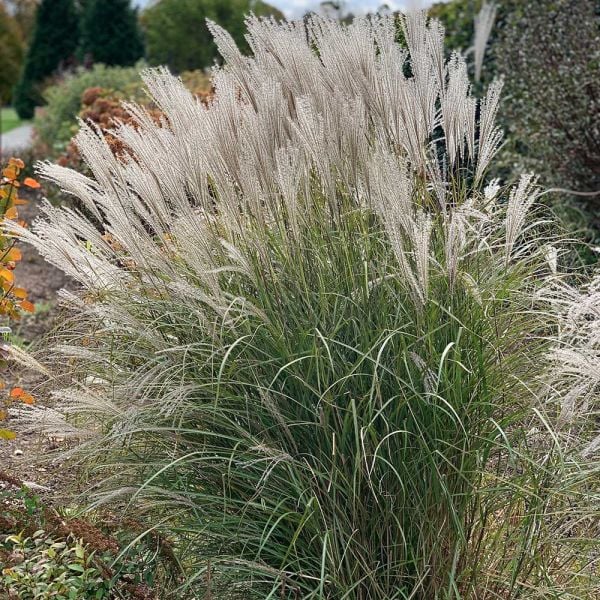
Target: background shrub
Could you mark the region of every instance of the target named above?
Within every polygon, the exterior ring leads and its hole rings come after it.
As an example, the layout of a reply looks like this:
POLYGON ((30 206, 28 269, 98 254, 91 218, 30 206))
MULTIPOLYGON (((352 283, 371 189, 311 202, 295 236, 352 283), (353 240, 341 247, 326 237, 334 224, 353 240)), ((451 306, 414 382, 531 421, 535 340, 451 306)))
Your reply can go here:
POLYGON ((438 2, 434 4, 428 9, 428 13, 431 17, 439 19, 444 26, 446 31, 446 47, 449 51, 458 50, 465 53, 473 44, 474 32, 474 17, 481 8, 482 0, 451 0, 448 2, 438 2))
MULTIPOLYGON (((136 123, 137 119, 126 110, 122 103, 134 101, 146 108, 158 123, 164 114, 147 95, 138 71, 141 65, 128 69, 97 65, 90 71, 82 70, 61 80, 47 90, 48 103, 40 117, 35 122, 35 146, 33 150, 38 159, 52 157, 63 165, 68 165, 76 169, 85 169, 76 146, 71 140, 78 127, 77 119, 94 122, 105 134, 117 153, 124 149, 109 132, 120 121, 136 123)), ((184 72, 181 77, 187 88, 197 97, 205 101, 212 95, 210 78, 202 71, 184 72)))
MULTIPOLYGON (((496 16, 488 43, 482 75, 483 81, 489 83, 495 76, 503 76, 506 84, 506 93, 498 116, 508 135, 500 156, 493 167, 495 175, 505 180, 515 179, 524 170, 532 169, 540 173, 546 186, 589 193, 599 190, 597 133, 600 121, 596 72, 598 68, 598 6, 593 0, 531 3, 514 0, 504 0, 497 4, 496 16)), ((566 230, 578 239, 590 241, 597 237, 596 195, 576 196, 563 191, 545 197, 566 230)), ((451 48, 471 48, 474 18, 484 3, 480 0, 454 0, 432 6, 428 12, 442 21, 447 29, 447 45, 451 48)), ((578 253, 587 263, 595 260, 582 243, 578 253)))
MULTIPOLYGON (((139 118, 123 105, 124 101, 135 101, 146 109, 146 114, 159 125, 166 115, 152 102, 145 92, 140 79, 140 83, 130 84, 125 90, 110 90, 98 87, 89 88, 82 94, 82 106, 78 117, 84 121, 94 123, 103 134, 111 149, 117 155, 123 157, 128 153, 128 147, 111 132, 122 122, 137 127, 140 123, 139 118)), ((181 78, 185 86, 198 98, 207 103, 212 96, 210 78, 202 71, 183 72, 181 78)), ((58 157, 58 163, 63 166, 68 166, 83 172, 88 172, 75 142, 71 142, 67 147, 66 151, 58 157)))
POLYGON ((9 14, 13 17, 20 29, 22 38, 26 42, 28 42, 33 30, 35 22, 35 16, 37 5, 39 4, 38 0, 3 0, 2 4, 7 9, 9 14))
POLYGON ((98 87, 108 90, 118 90, 127 98, 129 94, 134 97, 141 92, 141 80, 139 76, 139 70, 142 65, 128 68, 116 67, 107 67, 103 65, 94 65, 93 69, 87 70, 81 69, 73 74, 67 75, 55 84, 47 88, 44 94, 47 104, 42 114, 35 122, 35 129, 38 141, 41 146, 38 151, 38 155, 55 157, 64 151, 77 129, 77 117, 82 107, 82 97, 87 88, 98 87))

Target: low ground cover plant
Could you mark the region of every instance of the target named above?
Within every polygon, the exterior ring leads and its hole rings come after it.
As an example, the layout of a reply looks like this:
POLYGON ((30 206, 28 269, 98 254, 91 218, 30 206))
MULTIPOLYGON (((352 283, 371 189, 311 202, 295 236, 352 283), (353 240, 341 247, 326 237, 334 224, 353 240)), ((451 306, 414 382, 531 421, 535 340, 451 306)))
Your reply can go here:
POLYGON ((90 515, 86 518, 76 517, 70 509, 62 508, 60 512, 46 503, 43 499, 16 479, 0 472, 0 481, 5 487, 0 493, 0 592, 3 598, 23 600, 67 600, 123 598, 138 600, 152 600, 162 597, 159 593, 178 572, 168 541, 157 536, 138 538, 142 525, 131 520, 120 520, 114 515, 106 513, 90 515))
POLYGON ((57 541, 53 538, 47 536, 43 530, 39 530, 30 538, 17 534, 7 535, 3 544, 4 555, 1 584, 9 598, 19 598, 23 600, 36 600, 50 598, 68 599, 87 598, 101 599, 109 597, 109 587, 105 585, 102 574, 92 563, 93 554, 86 555, 86 549, 79 540, 57 541))
POLYGON ((152 100, 165 117, 159 125, 140 105, 125 106, 138 124, 122 124, 111 134, 129 150, 119 155, 96 128, 84 125, 75 140, 91 176, 48 163, 41 167, 43 175, 77 198, 83 210, 48 206, 34 233, 14 228, 81 285, 81 292, 63 294, 74 316, 52 353, 69 366, 69 386, 55 391, 59 409, 43 414, 46 430, 80 439, 79 455, 95 472, 94 505, 126 501, 129 511, 148 515, 174 537, 187 581, 176 593, 215 598, 391 599, 593 598, 599 593, 596 565, 597 481, 589 407, 573 401, 577 387, 546 376, 560 344, 567 285, 559 269, 560 248, 541 205, 535 176, 526 173, 509 189, 486 175, 503 138, 495 122, 502 85, 494 81, 479 101, 472 94, 463 56, 444 57, 442 25, 418 12, 402 17, 406 50, 396 43, 395 16, 358 19, 348 26, 316 17, 288 25, 252 18, 247 21, 252 58, 241 54, 226 31, 210 26, 226 65, 214 73, 215 98, 204 104, 164 69, 144 73, 152 100))

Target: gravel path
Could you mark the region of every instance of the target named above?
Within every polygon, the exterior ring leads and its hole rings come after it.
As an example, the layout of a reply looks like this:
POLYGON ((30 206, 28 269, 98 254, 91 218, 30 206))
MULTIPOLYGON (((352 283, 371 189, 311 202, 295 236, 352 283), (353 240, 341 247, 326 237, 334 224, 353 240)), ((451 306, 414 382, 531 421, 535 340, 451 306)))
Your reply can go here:
POLYGON ((0 136, 0 154, 6 154, 10 152, 14 153, 14 151, 28 149, 31 144, 33 128, 32 124, 24 124, 0 136))

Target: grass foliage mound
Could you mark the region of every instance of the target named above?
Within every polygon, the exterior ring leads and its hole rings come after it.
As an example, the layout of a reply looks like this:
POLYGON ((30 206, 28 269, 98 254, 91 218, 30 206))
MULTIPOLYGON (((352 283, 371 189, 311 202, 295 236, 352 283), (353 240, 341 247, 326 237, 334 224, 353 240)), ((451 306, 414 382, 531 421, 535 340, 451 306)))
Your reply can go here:
POLYGON ((54 351, 69 368, 69 386, 56 392, 61 410, 44 416, 47 429, 81 438, 80 452, 101 479, 95 503, 127 502, 132 512, 147 512, 177 540, 177 553, 187 576, 184 588, 201 597, 382 600, 584 598, 599 592, 593 576, 594 471, 589 454, 581 455, 590 408, 576 402, 567 417, 561 408, 575 387, 548 380, 567 295, 557 272, 556 249, 548 245, 548 227, 534 206, 539 191, 528 173, 510 190, 485 177, 502 137, 494 123, 502 85, 494 82, 480 101, 472 96, 464 59, 456 53, 445 62, 442 26, 415 12, 402 22, 408 49, 396 45, 394 17, 359 19, 347 26, 317 17, 291 25, 249 18, 250 58, 242 55, 226 32, 211 26, 226 66, 214 73, 215 96, 207 107, 163 69, 144 73, 150 95, 166 117, 158 124, 139 107, 127 106, 139 126, 123 125, 113 133, 128 150, 116 158, 102 134, 85 125, 75 139, 92 177, 46 163, 41 172, 79 200, 83 210, 46 206, 46 219, 22 235, 81 284, 80 294, 64 294, 74 318, 54 351))

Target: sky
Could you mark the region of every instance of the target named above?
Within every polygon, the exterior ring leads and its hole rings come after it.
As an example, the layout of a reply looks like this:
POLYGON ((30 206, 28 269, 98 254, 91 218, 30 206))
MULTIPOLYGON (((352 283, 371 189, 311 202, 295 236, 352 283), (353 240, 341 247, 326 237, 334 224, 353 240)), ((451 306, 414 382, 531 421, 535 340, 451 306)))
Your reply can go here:
MULTIPOLYGON (((346 0, 345 5, 347 11, 357 14, 376 11, 384 2, 392 9, 406 8, 407 6, 415 4, 415 0, 346 0)), ((309 10, 318 7, 320 0, 267 0, 269 3, 278 8, 289 18, 293 18, 300 17, 309 10)), ((423 6, 431 4, 432 0, 417 0, 417 3, 423 6)), ((136 4, 143 6, 149 2, 149 0, 135 0, 136 4)))

